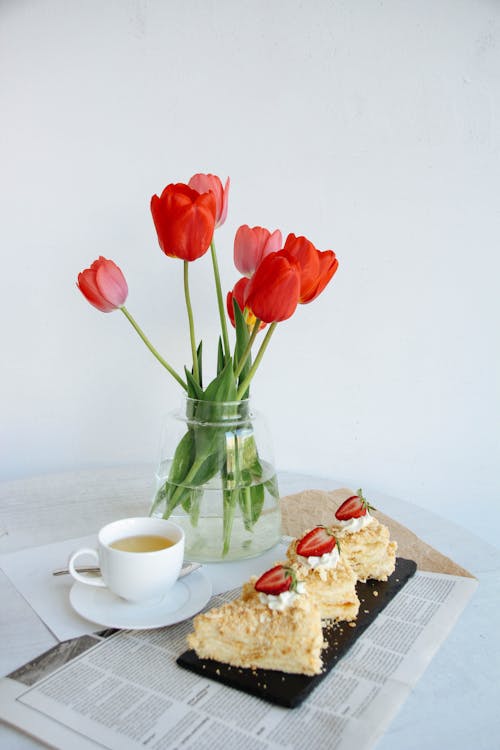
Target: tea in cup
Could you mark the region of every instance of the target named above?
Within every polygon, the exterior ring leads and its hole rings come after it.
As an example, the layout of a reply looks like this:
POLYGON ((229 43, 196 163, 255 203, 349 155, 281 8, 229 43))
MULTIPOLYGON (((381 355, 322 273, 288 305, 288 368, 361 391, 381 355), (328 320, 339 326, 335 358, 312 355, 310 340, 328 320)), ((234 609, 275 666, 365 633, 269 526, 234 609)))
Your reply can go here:
POLYGON ((149 602, 162 598, 176 583, 183 563, 185 538, 183 529, 172 521, 156 518, 145 517, 118 520, 103 527, 98 534, 98 549, 82 548, 71 555, 68 564, 69 571, 74 579, 87 585, 101 588, 105 587, 118 596, 132 602, 149 602), (90 578, 79 573, 75 568, 75 560, 83 554, 93 556, 98 562, 102 575, 90 578))

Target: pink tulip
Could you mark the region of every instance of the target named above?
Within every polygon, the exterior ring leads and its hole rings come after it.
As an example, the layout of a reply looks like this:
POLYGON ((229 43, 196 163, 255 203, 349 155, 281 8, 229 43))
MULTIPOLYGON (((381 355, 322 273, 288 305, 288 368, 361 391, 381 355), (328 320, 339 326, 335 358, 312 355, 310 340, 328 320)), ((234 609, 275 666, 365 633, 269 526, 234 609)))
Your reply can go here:
POLYGON ((214 194, 216 201, 216 221, 215 226, 219 228, 226 220, 228 208, 228 197, 230 182, 229 176, 224 187, 219 177, 211 174, 195 174, 189 181, 189 186, 193 189, 202 194, 210 191, 214 194))
POLYGON ((234 241, 234 260, 236 267, 243 276, 252 277, 257 267, 263 259, 271 253, 279 250, 282 246, 282 235, 280 230, 276 230, 272 233, 268 230, 259 226, 251 228, 247 225, 243 225, 237 230, 234 241))
POLYGON ((123 306, 128 294, 128 287, 124 275, 118 266, 112 261, 101 256, 91 264, 90 268, 86 269, 78 275, 77 286, 89 303, 102 312, 111 312, 123 306))

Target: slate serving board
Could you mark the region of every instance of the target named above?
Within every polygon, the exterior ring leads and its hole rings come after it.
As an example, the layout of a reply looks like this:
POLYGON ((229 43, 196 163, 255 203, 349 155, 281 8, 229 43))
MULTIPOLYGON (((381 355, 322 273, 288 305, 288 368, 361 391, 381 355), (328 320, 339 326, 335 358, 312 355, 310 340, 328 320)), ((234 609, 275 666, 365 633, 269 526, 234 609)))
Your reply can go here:
POLYGON ((234 688, 259 697, 267 701, 284 707, 297 708, 353 645, 366 629, 404 586, 415 573, 417 566, 414 561, 397 557, 395 571, 386 582, 370 580, 365 583, 358 582, 357 591, 361 604, 355 627, 350 627, 348 623, 342 622, 324 628, 323 633, 327 645, 322 653, 323 663, 323 670, 321 674, 312 676, 297 674, 286 674, 278 671, 258 669, 253 670, 235 667, 209 659, 199 659, 193 649, 185 652, 176 660, 179 665, 189 670, 234 688))

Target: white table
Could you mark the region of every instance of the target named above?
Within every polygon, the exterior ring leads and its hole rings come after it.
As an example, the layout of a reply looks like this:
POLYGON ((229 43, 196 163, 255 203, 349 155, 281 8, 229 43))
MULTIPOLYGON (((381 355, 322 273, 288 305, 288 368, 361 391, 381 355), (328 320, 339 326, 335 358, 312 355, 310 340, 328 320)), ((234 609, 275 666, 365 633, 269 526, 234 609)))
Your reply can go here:
MULTIPOLYGON (((366 486, 365 492, 380 510, 412 529, 415 533, 478 577, 480 586, 448 639, 440 650, 378 745, 379 750, 445 750, 452 747, 456 750, 494 750, 500 747, 500 552, 464 529, 410 503, 373 492, 366 486)), ((68 474, 51 475, 0 484, 0 553, 91 534, 105 523, 118 517, 147 513, 153 490, 153 470, 148 465, 96 471, 81 471, 68 474)), ((0 672, 6 674, 54 645, 56 640, 0 571, 0 672)), ((291 494, 307 488, 332 489, 338 486, 337 481, 284 472, 279 477, 281 495, 291 494)), ((39 743, 4 725, 0 725, 0 747, 15 750, 39 747, 39 743)))

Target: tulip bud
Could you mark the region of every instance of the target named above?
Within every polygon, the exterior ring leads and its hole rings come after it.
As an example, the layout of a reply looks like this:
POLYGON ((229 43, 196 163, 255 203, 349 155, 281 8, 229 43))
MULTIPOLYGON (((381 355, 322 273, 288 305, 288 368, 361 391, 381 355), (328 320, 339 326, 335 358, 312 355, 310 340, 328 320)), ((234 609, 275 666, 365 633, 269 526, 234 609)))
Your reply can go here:
POLYGON ((77 286, 90 304, 103 312, 111 312, 123 306, 128 294, 128 287, 124 275, 118 266, 112 261, 101 256, 92 263, 90 268, 86 269, 78 275, 77 286))

